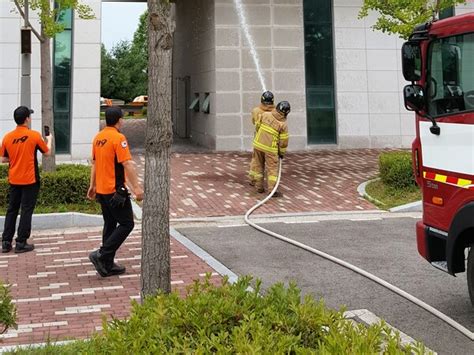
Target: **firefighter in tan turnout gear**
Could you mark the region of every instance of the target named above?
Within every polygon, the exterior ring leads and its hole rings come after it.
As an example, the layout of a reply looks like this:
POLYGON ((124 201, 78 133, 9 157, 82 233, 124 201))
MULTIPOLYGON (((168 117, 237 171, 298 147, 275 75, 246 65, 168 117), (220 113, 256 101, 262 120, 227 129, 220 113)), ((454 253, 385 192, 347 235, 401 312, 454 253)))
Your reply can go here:
MULTIPOLYGON (((255 134, 257 133, 257 125, 261 120, 262 115, 266 112, 271 112, 275 108, 274 103, 274 97, 273 93, 269 91, 265 91, 261 97, 261 104, 252 110, 252 124, 256 127, 255 134)), ((252 156, 249 173, 249 185, 255 186, 256 179, 255 174, 256 168, 254 156, 252 156)))
MULTIPOLYGON (((272 112, 266 112, 262 115, 260 120, 256 124, 256 133, 253 144, 254 149, 253 154, 253 159, 255 163, 255 186, 258 192, 264 192, 264 173, 266 168, 268 191, 271 191, 275 185, 277 178, 279 158, 283 159, 288 143, 289 138, 287 120, 287 116, 290 112, 291 108, 288 101, 281 101, 272 112)), ((273 197, 281 197, 283 193, 276 191, 273 197)))

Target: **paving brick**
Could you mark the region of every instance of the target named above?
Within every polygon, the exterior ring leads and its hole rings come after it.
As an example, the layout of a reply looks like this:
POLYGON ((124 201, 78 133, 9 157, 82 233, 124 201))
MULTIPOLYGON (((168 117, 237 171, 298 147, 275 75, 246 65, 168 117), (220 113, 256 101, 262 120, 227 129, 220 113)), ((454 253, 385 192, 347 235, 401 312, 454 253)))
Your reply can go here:
MULTIPOLYGON (((141 243, 140 230, 135 230, 118 251, 117 257, 127 268, 127 274, 108 278, 100 278, 87 258, 89 251, 96 249, 100 241, 96 240, 97 233, 52 234, 47 236, 32 236, 32 241, 37 248, 34 252, 18 255, 9 254, 0 256, 0 260, 8 260, 8 268, 2 270, 2 280, 12 285, 11 293, 17 308, 18 321, 19 326, 17 330, 13 329, 0 336, 3 345, 28 344, 47 341, 48 337, 52 341, 74 338, 86 338, 97 331, 96 327, 101 325, 102 313, 108 317, 125 318, 129 313, 132 299, 139 299, 140 288, 139 267, 133 268, 140 259, 140 249, 136 247, 141 243), (69 243, 60 243, 54 253, 43 253, 45 245, 63 241, 69 243), (67 258, 58 258, 57 254, 62 255, 70 254, 83 262, 77 264, 68 262, 67 258), (50 271, 52 266, 57 271, 50 271)), ((171 279, 172 289, 185 296, 187 286, 197 279, 202 279, 205 273, 212 272, 212 283, 220 283, 221 277, 204 262, 171 237, 171 252, 174 257, 171 264, 171 279)))

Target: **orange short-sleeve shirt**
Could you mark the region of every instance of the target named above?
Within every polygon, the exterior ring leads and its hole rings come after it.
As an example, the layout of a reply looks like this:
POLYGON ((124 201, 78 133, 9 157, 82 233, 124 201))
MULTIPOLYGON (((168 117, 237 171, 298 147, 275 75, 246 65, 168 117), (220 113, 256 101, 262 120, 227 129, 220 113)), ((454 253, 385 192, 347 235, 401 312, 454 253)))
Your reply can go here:
POLYGON ((15 185, 29 185, 39 182, 39 173, 37 155, 38 150, 43 153, 47 153, 49 149, 41 136, 39 132, 32 130, 25 126, 17 126, 16 129, 6 134, 3 139, 0 151, 0 155, 9 159, 9 168, 8 179, 10 184, 15 185))
POLYGON ((113 194, 119 186, 123 186, 126 180, 124 170, 122 163, 132 159, 127 140, 125 136, 114 127, 106 127, 97 134, 93 141, 92 153, 92 157, 95 162, 96 172, 96 192, 100 194, 113 194))

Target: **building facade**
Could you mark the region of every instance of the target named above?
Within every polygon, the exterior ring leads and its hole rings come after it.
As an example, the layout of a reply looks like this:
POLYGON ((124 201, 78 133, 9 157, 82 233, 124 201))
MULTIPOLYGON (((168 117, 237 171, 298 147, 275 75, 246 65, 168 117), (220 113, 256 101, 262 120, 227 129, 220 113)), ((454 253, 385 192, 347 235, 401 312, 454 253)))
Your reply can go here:
MULTIPOLYGON (((92 20, 81 20, 70 11, 63 14, 61 18, 65 26, 65 31, 56 36, 52 43, 53 95, 53 106, 55 121, 55 139, 58 160, 80 160, 89 158, 91 153, 91 142, 99 127, 101 32, 101 0, 81 0, 91 6, 96 18, 92 20)), ((13 110, 21 104, 21 64, 20 31, 24 23, 11 0, 0 0, 0 136, 14 128, 13 110)), ((40 46, 39 41, 32 34, 31 77, 31 107, 35 112, 32 116, 32 129, 41 130, 40 46)), ((30 21, 35 28, 39 28, 37 15, 30 10, 30 21)))
MULTIPOLYGON (((173 129, 177 136, 190 139, 198 144, 217 151, 246 151, 251 149, 253 130, 250 120, 250 110, 258 104, 263 89, 274 91, 277 101, 289 100, 293 108, 289 117, 290 151, 329 148, 409 147, 415 135, 414 115, 404 110, 401 91, 405 83, 401 73, 400 48, 403 40, 370 30, 376 16, 360 20, 357 15, 363 0, 176 0, 175 5, 176 29, 175 36, 173 74, 173 129)), ((93 8, 96 18, 92 20, 81 20, 70 13, 63 16, 67 30, 56 37, 53 47, 54 107, 57 149, 61 160, 86 159, 90 153, 90 140, 99 128, 101 13, 101 0, 82 0, 93 8)), ((20 103, 20 30, 22 22, 11 1, 1 0, 0 6, 0 135, 13 128, 12 110, 20 103)), ((39 42, 34 38, 32 62, 32 106, 35 110, 33 128, 40 129, 40 95, 39 42)), ((456 9, 455 14, 474 11, 474 3, 456 9)))

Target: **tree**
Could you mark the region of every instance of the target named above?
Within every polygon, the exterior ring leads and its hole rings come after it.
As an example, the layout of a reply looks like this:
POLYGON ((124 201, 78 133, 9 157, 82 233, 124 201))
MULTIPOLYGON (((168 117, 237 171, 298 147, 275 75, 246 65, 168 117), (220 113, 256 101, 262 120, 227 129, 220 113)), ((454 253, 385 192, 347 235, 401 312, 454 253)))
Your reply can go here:
POLYGON ((171 113, 172 67, 172 55, 174 28, 174 19, 172 19, 172 6, 168 0, 148 0, 148 74, 149 78, 148 91, 148 108, 147 129, 145 145, 146 149, 145 158, 145 192, 142 233, 141 285, 142 296, 155 294, 160 290, 168 294, 171 289, 169 219, 170 153, 172 138, 171 113))
POLYGON ((132 42, 124 41, 119 42, 109 51, 102 47, 101 91, 102 96, 122 99, 126 101, 130 101, 137 96, 146 95, 148 90, 148 77, 147 68, 148 64, 147 31, 147 22, 148 11, 140 16, 139 25, 134 35, 132 42))
POLYGON ((466 0, 365 0, 359 14, 359 19, 367 17, 370 11, 376 11, 380 15, 372 29, 381 31, 390 34, 397 34, 404 39, 408 39, 413 30, 416 25, 424 23, 439 18, 440 12, 456 5, 466 3, 466 0))
MULTIPOLYGON (((94 17, 91 8, 86 5, 80 4, 78 0, 28 0, 30 9, 37 12, 39 16, 40 26, 40 30, 35 29, 29 22, 28 25, 40 43, 40 62, 41 69, 40 73, 41 81, 41 104, 42 126, 49 126, 51 134, 54 138, 53 96, 52 91, 51 47, 51 38, 64 30, 64 26, 61 22, 61 17, 64 11, 68 9, 74 9, 81 19, 91 19, 94 17)), ((52 154, 48 157, 43 157, 43 170, 47 171, 51 171, 55 170, 55 162, 54 141, 53 139, 52 154)), ((25 14, 22 10, 24 6, 25 0, 13 0, 22 18, 25 19, 25 14)))
POLYGON ((108 52, 103 44, 101 46, 101 96, 109 98, 113 98, 117 96, 114 95, 115 84, 114 79, 114 75, 116 72, 116 62, 112 55, 108 52))

